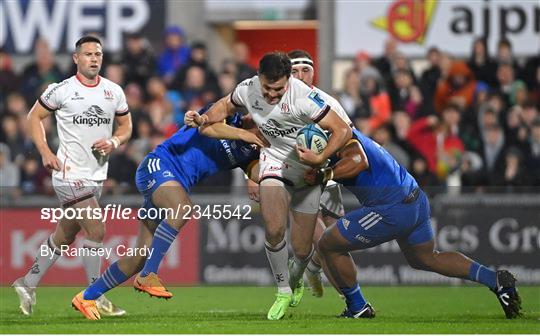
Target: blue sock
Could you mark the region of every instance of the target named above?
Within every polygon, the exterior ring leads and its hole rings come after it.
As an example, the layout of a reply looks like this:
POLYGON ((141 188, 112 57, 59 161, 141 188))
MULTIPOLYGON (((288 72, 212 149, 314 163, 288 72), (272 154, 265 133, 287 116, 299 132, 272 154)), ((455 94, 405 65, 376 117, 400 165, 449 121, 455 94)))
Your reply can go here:
POLYGON ((469 273, 469 280, 479 283, 483 284, 489 288, 493 289, 497 287, 497 279, 496 272, 476 262, 473 262, 470 268, 469 273))
POLYGON ((94 300, 98 298, 103 294, 113 288, 125 282, 129 278, 118 268, 118 262, 115 262, 93 283, 84 291, 83 296, 85 300, 94 300))
POLYGON ((357 312, 361 310, 365 306, 366 302, 363 296, 362 292, 358 283, 352 287, 348 288, 340 288, 346 299, 347 306, 349 310, 357 312))
POLYGON ((157 274, 160 263, 178 234, 178 231, 172 227, 164 220, 159 224, 156 230, 153 238, 151 248, 153 252, 152 253, 151 257, 148 257, 145 263, 143 270, 141 271, 141 275, 144 276, 148 275, 149 273, 153 273, 157 274))

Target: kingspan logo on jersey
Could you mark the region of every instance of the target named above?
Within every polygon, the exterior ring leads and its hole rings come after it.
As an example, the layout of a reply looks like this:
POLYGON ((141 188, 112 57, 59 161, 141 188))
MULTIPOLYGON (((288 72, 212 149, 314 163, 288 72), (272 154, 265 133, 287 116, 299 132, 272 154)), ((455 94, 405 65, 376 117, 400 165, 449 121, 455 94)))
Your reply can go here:
POLYGON ((293 127, 288 129, 284 128, 283 127, 280 123, 273 119, 269 119, 263 124, 262 124, 260 128, 263 133, 274 138, 277 138, 278 136, 283 137, 290 134, 298 131, 298 127, 293 127))
POLYGON ((92 106, 82 113, 82 115, 78 115, 73 117, 73 124, 80 125, 87 125, 91 127, 94 126, 109 125, 111 122, 111 118, 106 118, 105 113, 100 107, 96 105, 92 105, 92 106))

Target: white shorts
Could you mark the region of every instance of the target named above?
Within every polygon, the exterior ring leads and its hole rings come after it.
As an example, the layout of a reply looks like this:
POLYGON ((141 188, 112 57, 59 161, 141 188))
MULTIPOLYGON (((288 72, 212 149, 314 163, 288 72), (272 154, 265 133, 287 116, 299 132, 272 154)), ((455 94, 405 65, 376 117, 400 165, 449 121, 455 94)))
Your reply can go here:
POLYGON ((291 201, 290 208, 295 211, 303 213, 309 213, 313 214, 319 212, 319 205, 322 192, 324 185, 310 186, 306 184, 303 177, 306 169, 310 168, 299 164, 283 162, 269 157, 262 153, 260 159, 259 179, 260 183, 267 179, 273 179, 281 181, 291 196, 291 201))
POLYGON ((52 184, 59 200, 63 208, 72 206, 84 200, 94 197, 99 201, 103 187, 103 181, 95 181, 87 179, 64 179, 53 177, 52 180, 52 184))
POLYGON ((329 181, 324 190, 321 196, 320 203, 320 210, 323 216, 329 216, 338 219, 342 217, 345 213, 343 205, 343 200, 340 185, 333 181, 329 181))

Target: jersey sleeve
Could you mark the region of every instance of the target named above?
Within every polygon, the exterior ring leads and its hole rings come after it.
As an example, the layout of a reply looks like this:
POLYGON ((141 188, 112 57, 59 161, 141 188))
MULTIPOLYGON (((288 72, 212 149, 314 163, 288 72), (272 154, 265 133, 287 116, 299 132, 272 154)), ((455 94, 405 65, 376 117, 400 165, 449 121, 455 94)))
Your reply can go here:
POLYGON ((302 119, 308 118, 315 123, 317 123, 324 118, 331 108, 330 106, 321 96, 316 90, 312 90, 306 95, 305 95, 298 100, 297 104, 298 110, 297 108, 298 117, 302 119))
POLYGON ((247 79, 242 82, 238 84, 231 94, 230 99, 232 104, 238 107, 242 107, 246 106, 247 99, 248 95, 248 91, 249 87, 253 85, 253 79, 247 79))
POLYGON ((122 89, 119 87, 117 91, 118 93, 117 104, 115 114, 115 116, 123 116, 129 113, 129 109, 127 103, 126 97, 122 89))
POLYGON ((40 97, 38 99, 39 104, 44 107, 47 111, 53 112, 57 110, 61 107, 62 103, 62 99, 61 88, 65 86, 66 82, 62 82, 60 83, 56 83, 50 84, 40 97))

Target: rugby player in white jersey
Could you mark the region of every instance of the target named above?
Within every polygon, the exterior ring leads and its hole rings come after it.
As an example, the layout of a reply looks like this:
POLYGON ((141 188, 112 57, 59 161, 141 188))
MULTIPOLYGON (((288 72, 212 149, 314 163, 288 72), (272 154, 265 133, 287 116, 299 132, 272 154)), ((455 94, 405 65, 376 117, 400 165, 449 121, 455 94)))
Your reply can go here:
MULTIPOLYGON (((304 50, 297 49, 289 52, 288 55, 291 60, 292 66, 292 70, 291 75, 295 78, 299 79, 318 92, 320 95, 345 122, 352 127, 352 122, 344 109, 336 99, 313 85, 315 73, 313 60, 310 54, 304 50)), ((315 230, 315 234, 313 240, 315 244, 320 239, 325 228, 334 224, 345 213, 342 202, 342 196, 339 184, 331 180, 327 184, 321 196, 320 209, 318 220, 315 230)), ((306 275, 313 295, 317 297, 322 297, 323 293, 323 288, 321 278, 321 267, 322 263, 317 253, 314 253, 312 259, 308 264, 306 270, 306 275)), ((330 281, 335 284, 329 273, 325 268, 325 273, 330 281)), ((334 285, 338 293, 340 288, 334 285)))
POLYGON ((325 101, 320 94, 301 81, 291 77, 291 62, 285 53, 275 52, 265 55, 260 61, 258 75, 239 84, 231 94, 221 99, 205 114, 201 116, 192 111, 186 112, 185 122, 191 126, 201 126, 201 132, 212 129, 211 137, 224 138, 234 137, 223 128, 217 129, 211 125, 220 122, 233 113, 239 107, 245 107, 271 147, 261 149, 259 175, 261 212, 265 222, 266 252, 278 289, 277 297, 266 317, 271 320, 282 319, 293 298, 292 289, 296 288, 313 252, 312 240, 323 186, 308 187, 303 180, 303 171, 307 166, 317 167, 325 164, 328 159, 351 138, 351 129, 325 101), (296 147, 296 132, 308 123, 317 123, 323 128, 333 133, 326 148, 318 155, 308 149, 296 147), (285 233, 290 209, 292 215, 291 240, 295 260, 294 269, 291 273, 300 275, 295 279, 289 278, 288 255, 285 239, 285 233))
MULTIPOLYGON (((63 208, 99 208, 98 200, 101 194, 103 182, 107 178, 108 158, 111 152, 130 138, 132 129, 132 123, 125 96, 121 87, 99 75, 103 57, 102 44, 98 38, 91 36, 84 36, 76 42, 73 60, 77 67, 77 74, 61 82, 49 85, 28 114, 27 121, 32 138, 46 168, 52 170, 52 185, 63 208), (57 153, 53 153, 47 143, 42 120, 54 115, 56 119, 60 143, 57 153), (113 121, 117 126, 113 135, 113 121)), ((61 246, 72 244, 82 227, 85 234, 82 259, 88 282, 91 283, 100 276, 101 257, 97 250, 102 249, 105 230, 105 223, 99 218, 87 218, 86 212, 81 212, 82 216, 71 220, 66 218, 61 218, 53 234, 42 243, 32 266, 23 278, 16 279, 13 285, 19 297, 21 312, 26 315, 32 314, 36 299, 36 288, 44 275, 60 256, 61 246)), ((121 316, 126 312, 113 304, 103 296, 99 299, 98 308, 102 315, 121 316)))

